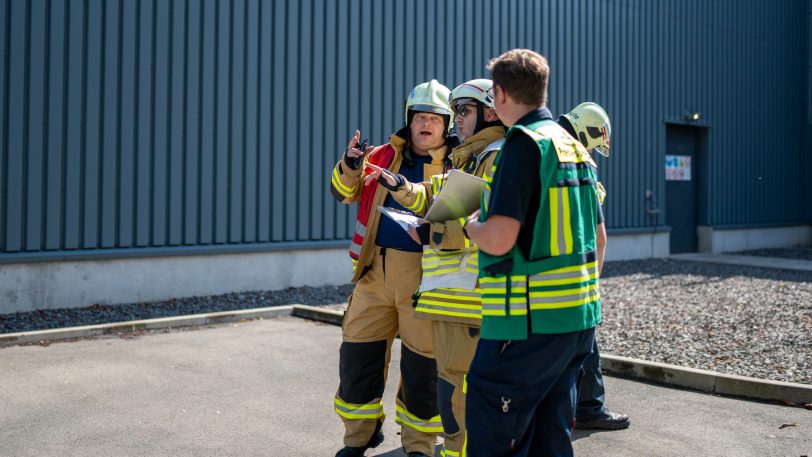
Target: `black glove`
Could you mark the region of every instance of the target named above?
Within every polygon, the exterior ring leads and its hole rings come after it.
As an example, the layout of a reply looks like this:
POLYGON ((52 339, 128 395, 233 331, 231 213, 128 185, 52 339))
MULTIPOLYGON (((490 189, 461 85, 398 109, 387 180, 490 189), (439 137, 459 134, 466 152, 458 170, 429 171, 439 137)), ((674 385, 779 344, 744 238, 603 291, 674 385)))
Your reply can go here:
POLYGON ((381 176, 378 177, 377 181, 386 188, 392 191, 397 191, 401 189, 405 184, 405 179, 401 176, 393 173, 387 169, 383 169, 381 176), (385 178, 384 174, 385 174, 393 178, 396 182, 395 186, 390 185, 385 178))
MULTIPOLYGON (((363 155, 354 158, 347 156, 348 150, 344 153, 344 162, 350 169, 355 170, 359 169, 363 161, 363 155)), ((355 148, 359 150, 363 153, 368 146, 368 139, 366 138, 360 143, 356 143, 355 148)))

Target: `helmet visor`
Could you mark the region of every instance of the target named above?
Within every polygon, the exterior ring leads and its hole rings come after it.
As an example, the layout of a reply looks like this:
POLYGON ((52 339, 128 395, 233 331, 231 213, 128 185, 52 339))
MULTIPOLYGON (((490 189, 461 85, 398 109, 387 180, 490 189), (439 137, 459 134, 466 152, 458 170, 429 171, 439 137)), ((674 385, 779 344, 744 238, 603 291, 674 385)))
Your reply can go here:
POLYGON ((608 135, 607 134, 605 127, 586 126, 586 130, 590 137, 595 139, 602 138, 606 139, 608 135))
POLYGON ((408 111, 425 112, 432 113, 446 116, 450 116, 453 114, 449 108, 436 106, 427 104, 416 104, 408 107, 408 111))
POLYGON ((451 102, 450 102, 452 110, 455 110, 462 104, 470 102, 477 102, 477 100, 473 98, 469 97, 463 97, 452 100, 451 102))

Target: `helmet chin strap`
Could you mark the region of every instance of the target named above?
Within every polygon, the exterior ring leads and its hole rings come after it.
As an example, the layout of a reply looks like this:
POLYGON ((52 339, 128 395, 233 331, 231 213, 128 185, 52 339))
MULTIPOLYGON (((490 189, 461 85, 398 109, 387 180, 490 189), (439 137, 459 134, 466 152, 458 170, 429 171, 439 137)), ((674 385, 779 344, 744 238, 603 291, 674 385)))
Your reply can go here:
POLYGON ((476 103, 477 122, 474 129, 475 134, 485 128, 484 111, 483 104, 479 102, 476 103))
POLYGON ((477 122, 474 129, 474 134, 478 133, 483 129, 495 126, 501 126, 503 125, 501 121, 497 119, 493 121, 485 121, 484 116, 484 106, 482 103, 476 102, 477 116, 477 122))

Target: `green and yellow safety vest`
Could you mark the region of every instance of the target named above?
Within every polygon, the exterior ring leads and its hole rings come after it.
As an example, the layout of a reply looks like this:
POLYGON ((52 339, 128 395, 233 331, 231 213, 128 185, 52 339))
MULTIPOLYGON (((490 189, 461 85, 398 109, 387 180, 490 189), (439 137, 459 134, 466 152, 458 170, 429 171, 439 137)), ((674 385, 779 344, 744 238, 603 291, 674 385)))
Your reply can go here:
MULTIPOLYGON (((527 126, 515 125, 506 133, 506 143, 512 135, 525 134, 536 142, 541 159, 539 172, 541 187, 539 213, 527 216, 536 222, 528 260, 516 244, 506 255, 494 256, 480 251, 479 265, 480 285, 482 296, 482 338, 497 340, 519 340, 528 338, 528 333, 557 334, 589 329, 600 323, 601 313, 596 245, 596 229, 598 210, 596 165, 582 145, 552 120, 543 120, 527 126)), ((504 155, 504 148, 496 158, 491 172, 487 176, 480 217, 480 222, 488 218, 488 202, 492 180, 504 155)))

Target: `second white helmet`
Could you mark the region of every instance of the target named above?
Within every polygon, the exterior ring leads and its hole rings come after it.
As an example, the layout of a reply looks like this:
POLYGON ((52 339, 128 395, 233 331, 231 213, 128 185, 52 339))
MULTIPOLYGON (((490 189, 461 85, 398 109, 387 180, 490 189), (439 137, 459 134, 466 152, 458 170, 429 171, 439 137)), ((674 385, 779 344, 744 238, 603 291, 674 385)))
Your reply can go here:
POLYGON ((608 157, 609 155, 611 132, 611 124, 608 116, 604 109, 598 104, 591 102, 585 102, 580 104, 568 113, 563 115, 569 122, 572 126, 578 139, 589 150, 593 149, 602 155, 608 157))
POLYGON ((494 108, 494 102, 490 92, 493 86, 493 82, 489 79, 474 79, 461 84, 452 90, 449 96, 449 103, 453 109, 457 103, 466 100, 475 100, 490 108, 494 108))

